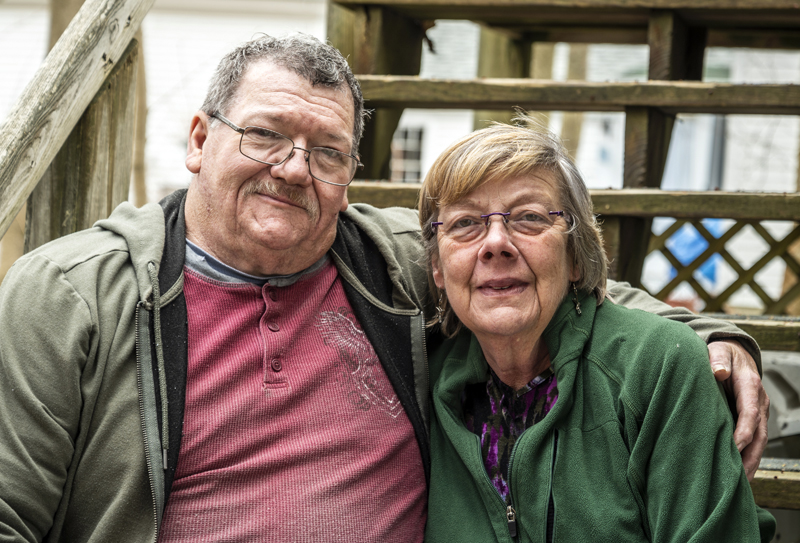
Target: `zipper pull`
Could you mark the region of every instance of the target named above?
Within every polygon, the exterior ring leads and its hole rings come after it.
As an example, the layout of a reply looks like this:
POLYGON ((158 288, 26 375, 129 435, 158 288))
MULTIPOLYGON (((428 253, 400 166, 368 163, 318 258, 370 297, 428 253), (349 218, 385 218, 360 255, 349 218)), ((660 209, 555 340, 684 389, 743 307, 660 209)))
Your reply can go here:
POLYGON ((514 538, 517 536, 517 530, 516 513, 512 506, 509 505, 507 508, 507 513, 506 513, 509 532, 511 537, 514 538))

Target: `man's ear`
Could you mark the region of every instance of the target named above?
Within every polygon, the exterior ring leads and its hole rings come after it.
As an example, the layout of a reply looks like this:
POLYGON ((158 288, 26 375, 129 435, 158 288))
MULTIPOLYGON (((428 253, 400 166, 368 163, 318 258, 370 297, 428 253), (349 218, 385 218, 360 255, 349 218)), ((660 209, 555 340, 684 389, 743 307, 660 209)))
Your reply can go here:
POLYGON ((186 160, 186 166, 189 171, 194 174, 200 173, 203 147, 208 135, 210 120, 208 116, 202 111, 198 111, 192 119, 190 129, 186 160))
POLYGON ((347 208, 349 204, 347 194, 347 187, 345 187, 345 192, 343 196, 341 208, 340 207, 340 212, 344 212, 347 208))

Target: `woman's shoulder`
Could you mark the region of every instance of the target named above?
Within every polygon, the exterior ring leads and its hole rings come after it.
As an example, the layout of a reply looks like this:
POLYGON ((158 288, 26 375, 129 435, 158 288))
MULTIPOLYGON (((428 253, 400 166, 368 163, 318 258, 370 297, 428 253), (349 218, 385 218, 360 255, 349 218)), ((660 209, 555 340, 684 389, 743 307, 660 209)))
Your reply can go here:
POLYGON ((708 353, 706 344, 688 325, 661 317, 647 312, 618 305, 606 300, 597 310, 591 339, 585 353, 588 358, 597 361, 623 376, 634 373, 644 378, 643 372, 655 375, 660 374, 663 370, 695 372, 698 367, 708 371, 708 353), (697 363, 704 361, 702 365, 697 363))

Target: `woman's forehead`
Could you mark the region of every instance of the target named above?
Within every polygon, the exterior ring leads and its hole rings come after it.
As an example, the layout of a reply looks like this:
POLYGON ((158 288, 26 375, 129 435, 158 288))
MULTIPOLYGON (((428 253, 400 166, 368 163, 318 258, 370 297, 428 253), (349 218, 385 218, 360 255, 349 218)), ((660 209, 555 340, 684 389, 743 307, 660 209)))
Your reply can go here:
POLYGON ((462 208, 473 208, 488 205, 501 205, 507 207, 512 207, 523 204, 532 203, 553 204, 559 200, 557 186, 553 174, 547 171, 538 171, 518 176, 488 181, 452 204, 447 205, 442 208, 456 210, 462 208))

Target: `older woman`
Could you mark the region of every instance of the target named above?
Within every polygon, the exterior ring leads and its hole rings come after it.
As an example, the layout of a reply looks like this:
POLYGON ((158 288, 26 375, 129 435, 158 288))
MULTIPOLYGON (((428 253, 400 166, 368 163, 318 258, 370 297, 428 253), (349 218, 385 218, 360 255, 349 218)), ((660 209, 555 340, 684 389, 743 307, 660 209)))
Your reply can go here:
POLYGON ((438 302, 438 325, 449 338, 429 359, 433 384, 432 469, 426 539, 430 541, 592 541, 770 541, 775 520, 755 505, 732 434, 732 419, 708 365, 706 346, 687 326, 613 304, 605 295, 606 259, 589 195, 577 170, 555 137, 523 127, 497 125, 471 134, 449 148, 432 167, 423 186, 419 210, 438 302))

